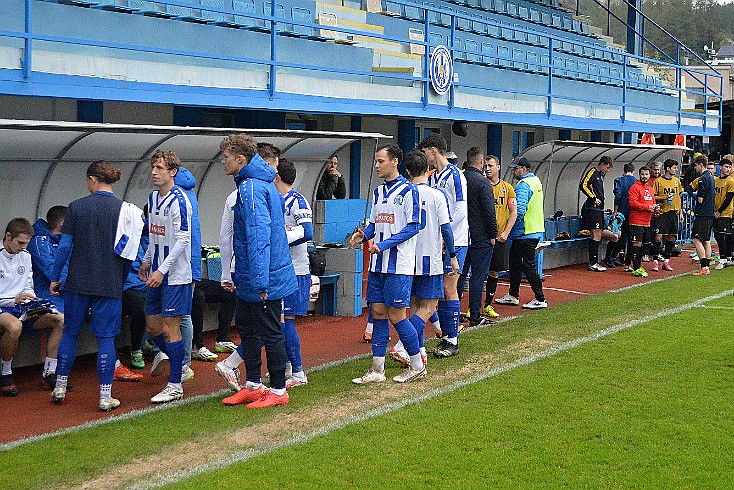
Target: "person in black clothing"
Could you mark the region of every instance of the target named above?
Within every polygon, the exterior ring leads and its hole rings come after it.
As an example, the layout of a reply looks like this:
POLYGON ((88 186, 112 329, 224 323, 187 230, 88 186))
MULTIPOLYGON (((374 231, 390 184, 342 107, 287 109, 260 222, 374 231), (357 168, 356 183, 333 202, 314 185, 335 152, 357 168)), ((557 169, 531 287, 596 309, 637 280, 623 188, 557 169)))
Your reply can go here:
POLYGON ((583 229, 589 230, 591 234, 588 243, 589 262, 588 267, 589 271, 602 272, 607 269, 599 264, 598 252, 604 228, 604 189, 603 184, 604 176, 613 166, 614 160, 606 155, 601 157, 596 167, 589 169, 580 183, 579 188, 587 198, 582 208, 582 217, 583 229))
POLYGON ((489 272, 497 231, 494 194, 491 183, 485 176, 483 172, 484 156, 480 148, 472 147, 467 151, 467 164, 465 175, 467 182, 467 201, 470 242, 463 270, 457 286, 459 296, 463 292, 466 279, 470 266, 472 273, 469 282, 469 308, 470 326, 479 325, 481 321, 482 299, 483 284, 489 272))
POLYGON ((707 168, 709 159, 704 155, 699 155, 694 160, 695 170, 700 176, 686 187, 686 192, 690 193, 696 192, 696 201, 692 231, 691 240, 695 247, 700 260, 700 270, 692 273, 696 276, 710 274, 709 265, 711 257, 711 247, 710 240, 715 209, 715 183, 713 177, 707 168))
POLYGON ((338 163, 338 159, 336 155, 332 155, 326 165, 319 184, 316 197, 317 200, 346 199, 346 186, 344 177, 337 169, 338 163))

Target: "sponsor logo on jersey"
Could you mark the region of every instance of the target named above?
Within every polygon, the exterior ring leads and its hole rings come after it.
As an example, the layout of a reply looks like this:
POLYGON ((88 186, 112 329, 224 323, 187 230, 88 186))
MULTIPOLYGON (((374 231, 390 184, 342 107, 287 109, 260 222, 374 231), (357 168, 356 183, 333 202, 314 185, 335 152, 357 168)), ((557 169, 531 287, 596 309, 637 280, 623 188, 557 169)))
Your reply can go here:
POLYGON ((395 222, 395 215, 391 213, 378 213, 375 220, 375 223, 381 223, 394 224, 395 222))
POLYGON ((151 224, 150 227, 150 233, 155 235, 164 236, 166 235, 166 229, 165 225, 157 225, 151 224))

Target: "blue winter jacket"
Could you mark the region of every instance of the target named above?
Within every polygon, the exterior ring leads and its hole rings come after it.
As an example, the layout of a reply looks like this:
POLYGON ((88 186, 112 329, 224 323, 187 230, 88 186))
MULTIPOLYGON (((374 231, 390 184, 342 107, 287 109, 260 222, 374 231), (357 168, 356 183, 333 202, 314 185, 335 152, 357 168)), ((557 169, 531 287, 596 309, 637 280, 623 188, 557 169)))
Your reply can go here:
POLYGON ((238 187, 238 195, 234 210, 234 238, 235 270, 233 279, 238 297, 247 302, 260 302, 259 293, 267 292, 267 301, 285 298, 297 290, 297 282, 286 235, 283 200, 273 183, 276 174, 275 170, 267 165, 259 155, 255 155, 248 164, 243 167, 235 177, 235 182, 238 187))
MULTIPOLYGON (((59 242, 61 239, 61 234, 55 235, 50 232, 47 222, 43 219, 39 219, 33 224, 34 234, 26 250, 31 254, 32 262, 34 289, 37 297, 49 300, 55 303, 63 303, 58 299, 61 297, 53 297, 49 290, 51 276, 55 257, 59 242)), ((61 275, 61 282, 65 283, 68 270, 68 261, 63 267, 61 275)))
POLYGON ((149 222, 146 217, 144 220, 144 225, 138 250, 136 258, 132 263, 130 269, 123 287, 123 291, 130 289, 144 292, 147 288, 146 283, 139 279, 138 274, 146 251, 149 245, 149 222))
POLYGON ((202 277, 202 243, 201 230, 198 209, 198 201, 194 189, 196 185, 196 180, 192 173, 184 167, 180 167, 174 179, 174 183, 183 189, 190 202, 192 207, 191 226, 191 257, 192 281, 200 281, 202 277))

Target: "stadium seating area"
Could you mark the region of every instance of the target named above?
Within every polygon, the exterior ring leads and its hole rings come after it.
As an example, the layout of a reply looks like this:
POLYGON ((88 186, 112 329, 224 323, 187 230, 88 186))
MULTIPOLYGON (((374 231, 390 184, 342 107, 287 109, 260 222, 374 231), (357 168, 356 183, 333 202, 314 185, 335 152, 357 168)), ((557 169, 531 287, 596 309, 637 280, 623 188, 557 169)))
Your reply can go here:
MULTIPOLYGON (((621 87, 626 83, 628 88, 666 94, 666 84, 644 64, 626 57, 623 49, 585 20, 549 2, 494 0, 437 0, 415 3, 406 1, 368 0, 362 9, 349 7, 349 2, 335 2, 280 0, 275 4, 276 34, 311 41, 349 44, 373 50, 372 71, 398 74, 406 77, 419 76, 421 72, 421 55, 425 49, 440 44, 453 46, 455 62, 547 76, 550 69, 554 77, 621 87), (425 34, 427 13, 429 26, 428 38, 425 34)), ((269 33, 272 2, 263 0, 200 0, 156 2, 148 0, 46 0, 70 5, 174 20, 269 33)), ((356 7, 366 2, 351 2, 356 7)))

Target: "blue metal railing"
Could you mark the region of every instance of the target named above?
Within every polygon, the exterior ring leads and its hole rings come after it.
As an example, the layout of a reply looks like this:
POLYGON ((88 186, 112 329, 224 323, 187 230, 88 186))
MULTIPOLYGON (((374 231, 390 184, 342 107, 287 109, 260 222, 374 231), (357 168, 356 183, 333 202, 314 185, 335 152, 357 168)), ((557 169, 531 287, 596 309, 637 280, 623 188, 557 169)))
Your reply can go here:
MULTIPOLYGON (((25 32, 0 30, 0 37, 20 39, 24 46, 22 70, 24 80, 33 81, 33 41, 119 50, 132 52, 261 65, 268 70, 268 94, 271 99, 278 94, 278 72, 282 68, 316 71, 333 74, 367 77, 375 83, 406 82, 422 85, 420 104, 425 108, 430 105, 429 57, 424 56, 420 65, 420 73, 380 72, 372 70, 372 66, 360 69, 332 66, 327 62, 298 63, 279 59, 283 25, 304 32, 325 29, 337 33, 342 41, 358 38, 396 43, 405 48, 415 44, 430 52, 438 44, 446 43, 456 63, 509 69, 547 77, 547 81, 540 90, 499 87, 486 82, 492 77, 481 77, 475 82, 461 80, 453 83, 449 93, 448 106, 453 109, 457 91, 470 90, 541 97, 546 99, 548 118, 553 114, 554 101, 563 100, 619 108, 621 121, 626 123, 629 109, 675 117, 678 128, 685 126, 683 118, 698 120, 705 132, 709 113, 704 103, 703 114, 687 111, 683 103, 689 96, 719 101, 721 107, 723 77, 718 72, 712 73, 681 66, 679 54, 676 59, 656 60, 634 55, 606 45, 591 35, 579 33, 564 34, 546 27, 535 29, 529 20, 509 19, 523 23, 509 24, 499 20, 499 15, 480 17, 479 10, 473 15, 405 0, 394 0, 390 2, 419 13, 420 20, 402 19, 404 24, 424 28, 424 40, 408 39, 395 33, 384 34, 345 25, 327 26, 311 21, 278 16, 280 4, 270 1, 269 12, 258 13, 173 0, 155 2, 160 5, 194 9, 204 13, 211 12, 230 19, 247 18, 262 24, 269 35, 269 57, 241 56, 139 44, 130 44, 55 35, 47 32, 34 31, 34 4, 39 0, 23 0, 25 7, 25 32), (620 89, 619 97, 603 101, 580 94, 564 95, 557 92, 558 81, 564 79, 606 84, 620 89), (677 102, 668 107, 635 103, 630 96, 633 91, 677 96, 677 102), (675 73, 675 83, 667 86, 658 75, 645 73, 634 63, 642 63, 675 73), (682 88, 682 71, 702 78, 702 88, 682 88), (496 52, 484 51, 485 45, 496 45, 496 52), (441 43, 432 40, 432 34, 441 37, 441 43), (507 48, 507 54, 500 54, 498 47, 507 48), (718 91, 712 81, 718 80, 718 91)), ((316 3, 304 2, 306 6, 313 6, 315 19, 316 3)), ((718 115, 718 128, 721 129, 721 109, 718 115)))

